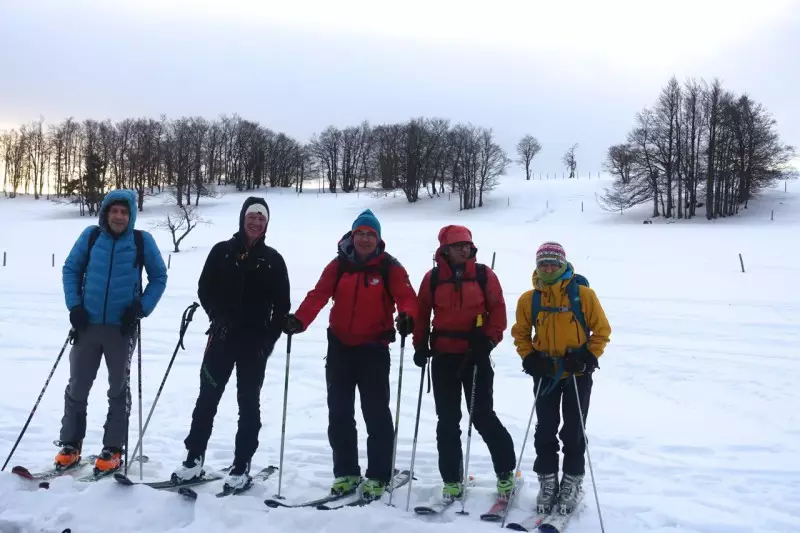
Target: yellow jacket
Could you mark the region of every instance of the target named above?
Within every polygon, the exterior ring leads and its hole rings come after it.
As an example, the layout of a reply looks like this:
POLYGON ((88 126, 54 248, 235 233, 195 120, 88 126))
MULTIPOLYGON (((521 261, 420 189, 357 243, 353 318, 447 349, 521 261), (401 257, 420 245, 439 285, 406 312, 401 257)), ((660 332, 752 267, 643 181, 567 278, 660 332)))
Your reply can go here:
MULTIPOLYGON (((606 316, 593 289, 580 285, 578 289, 585 320, 590 332, 588 340, 583 328, 571 312, 553 312, 541 311, 536 319, 535 329, 532 314, 532 305, 533 289, 525 292, 518 299, 516 311, 516 323, 510 328, 518 354, 523 358, 534 350, 556 357, 563 357, 568 350, 579 349, 585 342, 590 351, 598 358, 603 354, 605 347, 610 341, 611 328, 606 316)), ((570 303, 566 291, 566 286, 572 277, 572 268, 570 264, 568 276, 552 285, 544 285, 535 271, 532 277, 533 287, 542 291, 541 307, 560 307, 569 308, 570 303)), ((568 377, 566 372, 563 377, 568 377)))

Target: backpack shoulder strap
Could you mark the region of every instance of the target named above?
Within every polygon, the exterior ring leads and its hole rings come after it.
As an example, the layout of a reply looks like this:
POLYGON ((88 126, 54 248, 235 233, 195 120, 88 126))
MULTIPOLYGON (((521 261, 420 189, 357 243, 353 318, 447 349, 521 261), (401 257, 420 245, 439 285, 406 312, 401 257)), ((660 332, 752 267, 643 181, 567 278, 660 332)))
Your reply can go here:
POLYGON ((135 265, 139 271, 139 292, 140 298, 143 293, 143 280, 144 258, 144 243, 142 231, 133 229, 133 232, 136 249, 136 254, 135 265))
POLYGON ((144 242, 143 235, 141 230, 133 230, 134 239, 137 252, 136 255, 135 265, 141 270, 144 266, 144 242))
POLYGON ((538 314, 542 311, 541 296, 541 291, 535 288, 532 295, 531 316, 532 324, 535 330, 537 324, 538 314))
POLYGON ((585 277, 575 274, 567 285, 566 289, 567 295, 570 301, 570 307, 573 314, 585 332, 587 340, 589 338, 590 332, 585 320, 580 299, 579 285, 589 286, 588 281, 585 277))
POLYGON ((438 266, 434 266, 431 271, 429 282, 431 295, 431 300, 434 301, 435 299, 435 292, 438 284, 439 278, 439 270, 438 266))
POLYGON ((392 256, 387 253, 385 253, 381 261, 379 266, 381 275, 383 279, 384 288, 389 296, 393 301, 393 296, 391 291, 390 282, 390 271, 393 264, 399 264, 399 262, 392 256))
POLYGON ((83 280, 90 260, 91 254, 92 249, 98 239, 102 229, 98 226, 94 226, 88 238, 88 247, 87 252, 86 261, 81 272, 80 279, 83 280))
POLYGON ((486 264, 476 263, 476 279, 485 297, 486 293, 487 278, 486 269, 486 264))

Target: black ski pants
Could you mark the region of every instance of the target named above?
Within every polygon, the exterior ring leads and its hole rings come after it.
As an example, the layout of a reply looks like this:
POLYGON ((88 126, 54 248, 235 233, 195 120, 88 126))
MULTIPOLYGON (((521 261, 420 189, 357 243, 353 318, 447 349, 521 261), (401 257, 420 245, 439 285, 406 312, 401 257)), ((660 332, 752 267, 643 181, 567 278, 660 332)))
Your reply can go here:
MULTIPOLYGON (((471 398, 474 364, 465 354, 437 354, 433 356, 431 363, 431 374, 437 417, 437 444, 440 474, 445 483, 462 481, 463 477, 461 435, 460 422, 462 417, 461 406, 463 388, 468 410, 471 398)), ((516 462, 513 441, 509 433, 500 421, 493 408, 493 383, 494 373, 489 359, 485 358, 478 363, 475 391, 475 402, 472 423, 486 444, 489 451, 496 474, 515 471, 516 462)))
POLYGON ((258 436, 261 428, 260 411, 260 393, 263 383, 267 361, 273 346, 266 344, 260 336, 244 334, 234 335, 229 333, 223 338, 209 337, 200 372, 200 390, 193 413, 190 431, 184 442, 187 450, 194 454, 205 454, 207 444, 212 432, 213 424, 222 395, 235 366, 236 372, 237 398, 239 412, 238 427, 235 439, 234 464, 244 464, 250 461, 258 447, 258 436))
POLYGON ((370 345, 351 347, 343 344, 329 332, 326 362, 327 403, 329 412, 328 435, 333 457, 333 472, 335 477, 361 475, 358 457, 358 442, 355 418, 355 391, 357 386, 359 393, 362 413, 368 434, 367 443, 368 465, 365 476, 388 484, 391 479, 394 428, 390 409, 390 355, 388 346, 370 345))
MULTIPOLYGON (((593 379, 591 373, 576 377, 577 385, 577 398, 573 377, 559 380, 552 391, 546 392, 553 381, 544 378, 544 389, 542 395, 538 397, 536 404, 536 415, 537 419, 534 436, 534 444, 536 455, 534 471, 539 474, 559 473, 559 436, 563 447, 563 473, 573 475, 584 475, 584 456, 586 447, 580 415, 582 411, 584 425, 588 414, 593 379), (562 414, 563 416, 563 426, 559 432, 562 414), (578 397, 580 401, 580 412, 578 408, 578 397)), ((534 394, 539 388, 543 381, 534 379, 534 394)))

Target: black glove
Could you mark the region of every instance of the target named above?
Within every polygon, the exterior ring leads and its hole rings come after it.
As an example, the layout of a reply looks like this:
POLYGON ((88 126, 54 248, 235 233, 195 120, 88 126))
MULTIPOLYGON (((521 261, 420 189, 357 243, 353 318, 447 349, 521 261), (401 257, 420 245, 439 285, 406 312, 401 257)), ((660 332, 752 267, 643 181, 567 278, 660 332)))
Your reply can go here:
POLYGON ((89 316, 87 310, 82 306, 75 306, 70 310, 69 317, 70 322, 73 328, 78 332, 85 331, 89 324, 89 316))
POLYGON ((224 340, 231 328, 231 321, 226 315, 214 313, 210 315, 210 326, 206 333, 216 340, 224 340))
POLYGON ((141 303, 139 301, 135 301, 134 303, 125 309, 121 317, 121 323, 120 330, 123 336, 126 336, 132 333, 138 320, 142 318, 143 314, 141 303))
POLYGON ((415 365, 421 368, 424 368, 426 364, 428 359, 432 356, 430 349, 424 346, 415 347, 415 350, 413 358, 415 365))
POLYGON ((398 333, 402 336, 406 336, 412 333, 414 328, 414 323, 413 318, 405 313, 400 313, 395 320, 396 328, 398 333))
POLYGON ((478 359, 488 359, 495 345, 493 341, 486 335, 482 331, 478 330, 471 337, 469 341, 473 356, 478 359))
POLYGON ((564 371, 572 374, 577 373, 593 372, 598 366, 598 360, 584 344, 580 349, 567 352, 564 357, 564 371))
POLYGON ((522 362, 523 370, 529 375, 535 378, 541 378, 553 374, 553 364, 551 359, 547 355, 542 352, 534 350, 523 358, 522 362))
POLYGON ((302 332, 304 328, 303 324, 299 321, 293 313, 288 313, 284 318, 282 329, 283 332, 288 335, 302 332))

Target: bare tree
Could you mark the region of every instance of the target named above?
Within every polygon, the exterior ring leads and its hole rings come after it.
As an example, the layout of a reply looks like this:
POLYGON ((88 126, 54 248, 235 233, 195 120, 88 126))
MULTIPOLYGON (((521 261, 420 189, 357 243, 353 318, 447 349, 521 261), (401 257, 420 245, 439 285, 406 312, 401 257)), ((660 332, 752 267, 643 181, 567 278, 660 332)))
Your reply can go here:
POLYGON ((172 253, 180 253, 179 247, 184 238, 200 223, 206 224, 210 224, 210 222, 200 217, 195 206, 193 206, 188 202, 175 207, 172 213, 166 214, 164 220, 152 223, 153 228, 164 229, 169 231, 171 235, 174 248, 172 253))
POLYGON ((576 170, 577 166, 577 162, 575 152, 579 145, 576 143, 566 152, 562 158, 562 161, 569 171, 569 178, 571 179, 575 177, 576 170))
POLYGON ((538 140, 534 137, 528 134, 519 141, 516 147, 517 154, 519 155, 518 163, 525 167, 526 175, 526 180, 531 180, 531 163, 535 156, 541 151, 542 147, 538 140))

